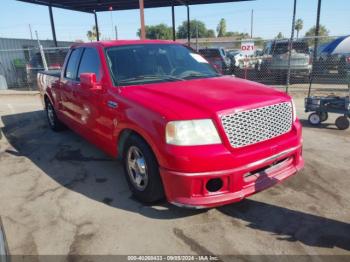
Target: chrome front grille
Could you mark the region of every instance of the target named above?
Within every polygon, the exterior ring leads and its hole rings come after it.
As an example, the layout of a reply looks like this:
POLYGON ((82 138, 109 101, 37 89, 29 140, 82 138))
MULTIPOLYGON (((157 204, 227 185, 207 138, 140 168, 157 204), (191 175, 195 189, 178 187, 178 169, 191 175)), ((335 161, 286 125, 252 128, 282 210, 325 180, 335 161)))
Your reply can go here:
POLYGON ((282 103, 263 107, 227 115, 222 116, 221 120, 223 127, 232 147, 238 148, 254 144, 274 138, 290 131, 292 126, 293 116, 292 104, 289 102, 282 103))

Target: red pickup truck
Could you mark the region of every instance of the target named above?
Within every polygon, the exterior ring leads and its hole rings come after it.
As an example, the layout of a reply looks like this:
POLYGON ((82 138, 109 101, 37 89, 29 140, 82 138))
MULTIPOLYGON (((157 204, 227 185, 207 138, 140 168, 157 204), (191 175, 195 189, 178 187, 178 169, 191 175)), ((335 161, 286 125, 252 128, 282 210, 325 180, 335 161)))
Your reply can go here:
POLYGON ((219 74, 204 58, 187 47, 173 42, 144 40, 146 41, 118 41, 81 44, 73 46, 68 54, 62 71, 38 73, 38 82, 49 125, 56 132, 67 126, 114 157, 121 157, 124 166, 126 178, 132 192, 137 199, 144 202, 154 202, 165 197, 170 202, 179 206, 197 208, 212 207, 239 201, 246 197, 271 186, 291 176, 303 167, 301 125, 296 116, 293 101, 287 94, 257 83, 219 74))

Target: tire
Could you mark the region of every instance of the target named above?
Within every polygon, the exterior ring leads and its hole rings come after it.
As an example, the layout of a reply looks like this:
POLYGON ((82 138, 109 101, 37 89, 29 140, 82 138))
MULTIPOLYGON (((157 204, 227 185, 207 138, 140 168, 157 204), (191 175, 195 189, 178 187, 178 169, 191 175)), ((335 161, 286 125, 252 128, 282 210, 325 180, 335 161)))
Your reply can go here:
POLYGON ((49 126, 53 131, 57 132, 62 131, 65 127, 63 123, 58 119, 54 108, 50 101, 46 101, 46 114, 49 126))
POLYGON ((321 118, 319 114, 317 113, 311 113, 308 118, 308 121, 311 125, 316 126, 320 124, 321 122, 321 118))
POLYGON ((140 137, 136 135, 131 135, 126 142, 123 151, 123 164, 126 178, 130 189, 134 197, 141 202, 146 203, 152 203, 164 199, 164 191, 163 186, 159 172, 159 165, 153 152, 147 143, 140 137))
POLYGON ((321 122, 324 122, 328 120, 328 113, 326 112, 318 112, 318 113, 320 116, 321 122))
POLYGON ((339 130, 344 130, 349 128, 350 124, 350 122, 346 116, 341 116, 337 118, 335 124, 339 130))

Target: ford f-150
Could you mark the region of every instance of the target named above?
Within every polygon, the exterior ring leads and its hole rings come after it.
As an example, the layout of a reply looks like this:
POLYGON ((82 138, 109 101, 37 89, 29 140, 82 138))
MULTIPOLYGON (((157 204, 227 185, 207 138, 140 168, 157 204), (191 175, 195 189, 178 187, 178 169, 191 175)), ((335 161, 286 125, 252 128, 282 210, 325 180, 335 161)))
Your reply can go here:
POLYGON ((218 206, 239 201, 246 197, 271 186, 295 174, 303 167, 301 125, 296 116, 293 101, 287 94, 257 83, 219 74, 204 58, 189 48, 175 42, 148 40, 97 42, 71 46, 62 70, 38 73, 38 82, 49 125, 56 132, 67 126, 112 156, 121 158, 125 169, 125 173, 130 189, 136 198, 144 202, 152 202, 165 198, 170 202, 179 206, 198 208, 218 206))

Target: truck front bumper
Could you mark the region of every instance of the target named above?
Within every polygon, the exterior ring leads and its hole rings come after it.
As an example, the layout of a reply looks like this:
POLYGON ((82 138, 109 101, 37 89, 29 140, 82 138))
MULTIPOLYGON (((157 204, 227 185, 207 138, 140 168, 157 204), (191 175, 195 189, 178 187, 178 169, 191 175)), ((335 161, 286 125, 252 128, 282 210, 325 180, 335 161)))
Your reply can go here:
POLYGON ((177 206, 193 208, 207 208, 224 205, 239 201, 251 195, 281 182, 296 173, 303 168, 304 164, 301 145, 285 150, 269 157, 241 167, 227 170, 207 172, 193 173, 178 172, 161 168, 160 170, 167 198, 169 202, 177 206))

